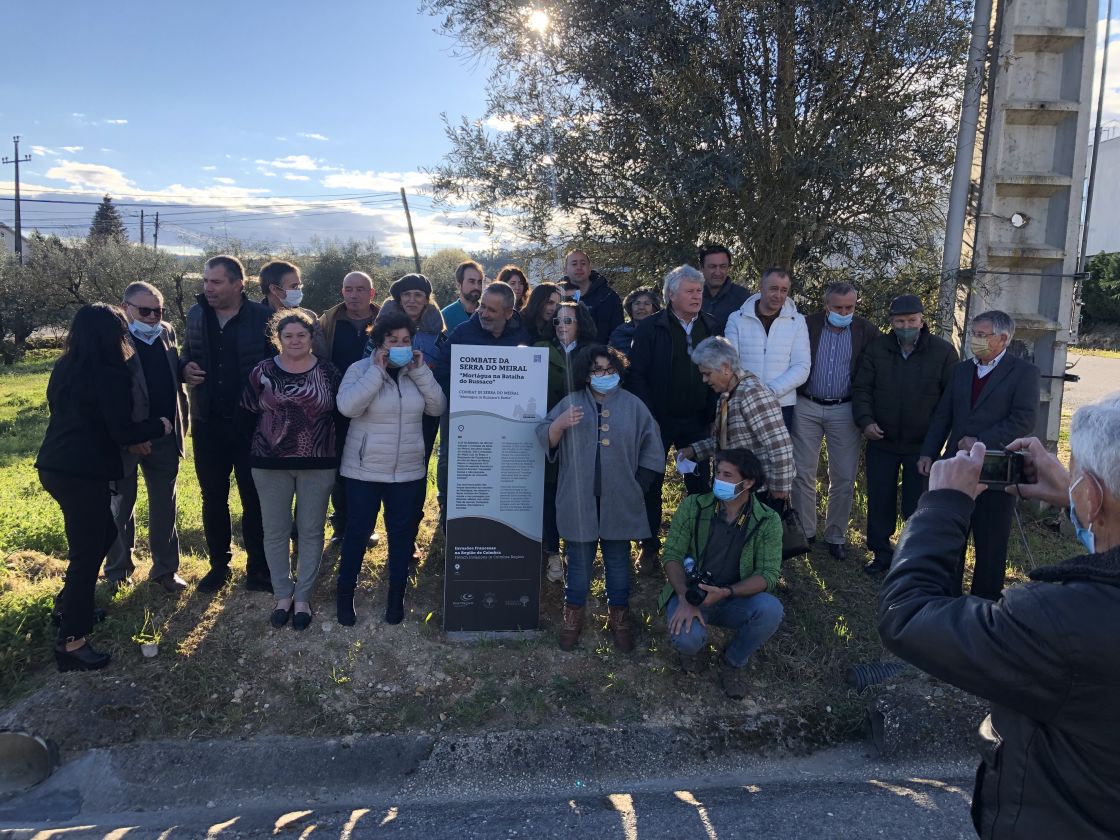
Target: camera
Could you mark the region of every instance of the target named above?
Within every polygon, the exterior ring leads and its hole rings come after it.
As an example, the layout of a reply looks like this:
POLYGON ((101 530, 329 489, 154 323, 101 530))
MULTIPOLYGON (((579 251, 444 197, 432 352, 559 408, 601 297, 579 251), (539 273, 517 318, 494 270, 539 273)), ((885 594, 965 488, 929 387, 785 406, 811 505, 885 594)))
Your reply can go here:
POLYGON ((1004 450, 991 450, 986 452, 981 470, 979 481, 991 487, 1000 488, 1005 486, 1024 483, 1023 474, 1024 456, 1019 452, 1011 452, 1004 450))
POLYGON ((688 603, 693 606, 700 606, 706 598, 708 593, 704 590, 700 588, 700 584, 713 585, 713 577, 711 571, 695 571, 688 573, 686 580, 687 588, 685 594, 685 598, 688 603))

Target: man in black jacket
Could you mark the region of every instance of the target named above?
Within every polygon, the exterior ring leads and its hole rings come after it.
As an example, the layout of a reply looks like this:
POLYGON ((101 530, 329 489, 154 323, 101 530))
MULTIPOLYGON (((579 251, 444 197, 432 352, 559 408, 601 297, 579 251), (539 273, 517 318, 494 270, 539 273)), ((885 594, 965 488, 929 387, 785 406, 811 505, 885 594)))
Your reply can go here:
POLYGON ((573 250, 565 258, 565 274, 560 283, 567 287, 575 287, 570 297, 586 306, 590 312, 595 323, 598 343, 607 345, 612 332, 624 322, 623 308, 621 298, 609 284, 606 278, 592 269, 590 259, 584 251, 573 250))
POLYGON ((879 600, 879 632, 885 647, 932 675, 992 702, 991 712, 980 727, 982 763, 977 771, 971 814, 978 834, 985 838, 1115 838, 1120 827, 1120 661, 1115 654, 1115 640, 1120 637, 1120 469, 1120 397, 1115 396, 1077 411, 1071 423, 1069 473, 1035 438, 1010 441, 1007 448, 1024 453, 1027 477, 1035 482, 1018 486, 1023 497, 1071 507, 1070 516, 1088 553, 1030 573, 1033 582, 1009 587, 996 602, 976 597, 954 597, 957 561, 966 541, 985 450, 982 442, 932 466, 929 490, 906 525, 879 600))
POLYGON ((272 592, 271 578, 264 554, 260 506, 249 465, 249 442, 233 422, 249 375, 256 364, 274 353, 266 332, 272 310, 249 300, 244 291, 244 268, 236 258, 223 255, 210 258, 205 265, 203 291, 187 315, 187 338, 180 360, 184 379, 188 385, 195 465, 202 497, 202 519, 212 569, 197 584, 199 592, 215 593, 231 579, 232 530, 228 501, 230 472, 234 473, 242 505, 242 533, 247 555, 247 589, 272 592))
POLYGON ((713 318, 721 332, 725 330, 728 319, 737 312, 751 295, 750 291, 732 281, 729 275, 731 267, 731 255, 729 249, 719 244, 709 244, 701 248, 698 253, 699 265, 705 281, 702 309, 713 318))
MULTIPOLYGON (((932 460, 943 452, 947 458, 959 451, 970 451, 976 441, 982 442, 989 449, 999 449, 1034 430, 1039 405, 1040 373, 1036 366, 1006 352, 1016 326, 1013 319, 1004 312, 994 310, 976 315, 971 322, 970 343, 973 359, 956 367, 935 411, 921 449, 917 469, 928 476, 932 460)), ((1003 587, 1008 542, 1014 502, 1003 492, 989 491, 980 495, 976 502, 971 528, 975 550, 975 561, 971 593, 994 601, 1003 587)), ((962 548, 958 566, 958 593, 963 587, 965 554, 962 548)))
MULTIPOLYGON (((704 280, 700 271, 684 264, 666 275, 664 286, 665 309, 642 320, 636 329, 630 355, 629 389, 643 401, 659 425, 666 456, 672 447, 683 448, 708 437, 715 412, 716 396, 691 360, 692 349, 705 339, 723 333, 711 316, 702 311, 704 280)), ((646 513, 652 537, 643 541, 639 567, 646 572, 660 571, 657 561, 660 548, 663 476, 659 475, 645 495, 646 513)), ((709 462, 697 464, 695 471, 683 476, 687 493, 703 493, 709 490, 709 462)))
POLYGON ((876 338, 866 349, 852 384, 853 418, 867 440, 865 460, 867 487, 867 545, 874 557, 863 569, 870 574, 884 573, 890 566, 892 553, 891 545, 899 510, 899 474, 901 470, 901 511, 904 522, 913 512, 924 487, 924 478, 917 470, 917 460, 933 413, 959 359, 954 346, 930 333, 924 323, 921 299, 914 295, 901 295, 890 302, 890 333, 876 338))

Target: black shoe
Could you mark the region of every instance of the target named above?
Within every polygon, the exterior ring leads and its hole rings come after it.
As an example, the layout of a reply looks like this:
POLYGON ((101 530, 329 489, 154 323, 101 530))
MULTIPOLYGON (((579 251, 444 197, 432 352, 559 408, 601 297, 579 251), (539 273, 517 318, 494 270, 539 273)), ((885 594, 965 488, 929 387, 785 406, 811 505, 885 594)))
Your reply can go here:
POLYGON ((336 599, 337 622, 341 625, 346 626, 353 626, 356 622, 356 616, 354 606, 354 593, 341 590, 337 592, 336 599))
POLYGON ((294 612, 292 619, 292 626, 294 630, 302 631, 307 629, 312 624, 312 613, 298 612, 294 612))
POLYGON ((279 629, 286 625, 288 621, 292 616, 294 604, 290 604, 288 608, 277 608, 272 611, 270 618, 270 623, 273 628, 279 629))
POLYGON ((217 592, 229 583, 233 573, 226 567, 211 568, 198 582, 196 586, 197 591, 207 594, 212 594, 217 592))
POLYGON ((398 625, 403 621, 404 613, 403 601, 405 592, 405 583, 390 583, 385 616, 386 623, 393 625, 398 625))
POLYGON ((810 536, 805 539, 807 539, 807 543, 810 547, 814 546, 816 541, 816 537, 814 536, 810 536))
POLYGON ((828 543, 828 552, 833 559, 840 561, 846 561, 848 557, 846 545, 842 543, 840 544, 828 543))
POLYGON ((890 553, 882 552, 876 552, 873 559, 863 567, 863 571, 869 575, 877 575, 882 574, 888 571, 890 567, 893 557, 890 553))
POLYGON ((273 588, 270 577, 257 574, 247 574, 245 584, 245 588, 249 591, 273 593, 273 588))
POLYGON ((87 641, 83 646, 72 651, 66 651, 65 646, 55 646, 55 657, 59 672, 97 670, 106 667, 111 659, 111 654, 95 651, 87 641))

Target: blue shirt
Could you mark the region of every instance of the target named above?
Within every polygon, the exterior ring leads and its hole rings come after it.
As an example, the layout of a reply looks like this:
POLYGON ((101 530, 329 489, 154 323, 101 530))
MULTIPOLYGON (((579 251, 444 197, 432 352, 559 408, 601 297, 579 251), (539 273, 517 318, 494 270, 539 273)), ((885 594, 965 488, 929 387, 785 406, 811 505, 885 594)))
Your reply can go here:
POLYGON ((471 313, 466 312, 461 298, 457 298, 454 302, 441 310, 446 326, 448 334, 458 326, 467 321, 471 317, 471 313))
POLYGON ((852 333, 850 327, 835 331, 826 325, 822 329, 815 357, 812 362, 808 391, 810 395, 819 399, 843 399, 849 397, 851 392, 851 377, 852 333))

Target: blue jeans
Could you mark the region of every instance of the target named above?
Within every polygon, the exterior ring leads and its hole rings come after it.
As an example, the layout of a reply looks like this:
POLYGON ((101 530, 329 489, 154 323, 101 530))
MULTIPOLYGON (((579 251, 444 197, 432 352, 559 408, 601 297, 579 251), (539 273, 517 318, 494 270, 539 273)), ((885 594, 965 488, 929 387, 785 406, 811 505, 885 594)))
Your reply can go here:
MULTIPOLYGON (((742 667, 746 665, 751 655, 775 633, 784 616, 784 610, 780 601, 768 592, 762 592, 751 596, 728 598, 710 607, 700 607, 701 613, 708 624, 736 630, 736 635, 723 654, 728 663, 734 667, 742 667)), ((693 620, 690 630, 671 636, 670 640, 675 649, 686 655, 697 655, 706 645, 708 630, 697 620, 693 620)), ((678 597, 674 594, 666 605, 667 620, 671 619, 679 604, 678 597)))
POLYGON ((631 556, 629 540, 601 540, 597 542, 565 542, 568 559, 565 598, 567 603, 577 607, 585 605, 589 591, 591 574, 597 546, 601 544, 604 564, 608 606, 627 606, 629 597, 631 556))
POLYGON ((384 520, 388 545, 388 565, 390 582, 402 583, 407 579, 409 562, 413 554, 418 521, 417 512, 422 509, 426 487, 425 479, 399 483, 363 481, 346 477, 347 505, 347 521, 339 560, 338 587, 340 591, 352 591, 355 587, 370 536, 374 529, 381 506, 385 507, 384 520))

